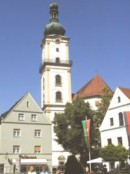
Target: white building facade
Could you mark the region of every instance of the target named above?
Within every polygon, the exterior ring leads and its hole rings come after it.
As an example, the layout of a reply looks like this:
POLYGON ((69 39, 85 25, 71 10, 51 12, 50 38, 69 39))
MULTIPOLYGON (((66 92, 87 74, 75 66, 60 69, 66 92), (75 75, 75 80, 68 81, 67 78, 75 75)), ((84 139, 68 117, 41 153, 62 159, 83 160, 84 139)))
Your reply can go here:
MULTIPOLYGON (((106 146, 110 144, 118 145, 120 144, 126 148, 127 149, 129 149, 130 143, 129 145, 128 137, 128 133, 127 131, 128 125, 126 122, 126 113, 129 114, 129 118, 130 116, 130 89, 123 88, 117 87, 114 93, 113 97, 111 101, 108 109, 101 125, 100 129, 101 141, 101 145, 102 147, 106 146)), ((107 167, 110 168, 110 166, 107 167)))
MULTIPOLYGON (((40 68, 41 82, 41 106, 44 112, 48 118, 52 121, 54 120, 55 114, 56 113, 60 113, 64 112, 65 104, 72 101, 71 94, 71 67, 72 63, 69 59, 69 40, 70 39, 65 36, 65 30, 58 20, 58 6, 55 2, 50 5, 50 23, 45 26, 44 35, 41 46, 42 50, 42 64, 40 68)), ((56 137, 54 132, 52 128, 52 162, 53 166, 58 166, 59 164, 59 160, 60 158, 65 159, 67 159, 68 153, 69 152, 64 152, 64 149, 55 141, 56 137)))

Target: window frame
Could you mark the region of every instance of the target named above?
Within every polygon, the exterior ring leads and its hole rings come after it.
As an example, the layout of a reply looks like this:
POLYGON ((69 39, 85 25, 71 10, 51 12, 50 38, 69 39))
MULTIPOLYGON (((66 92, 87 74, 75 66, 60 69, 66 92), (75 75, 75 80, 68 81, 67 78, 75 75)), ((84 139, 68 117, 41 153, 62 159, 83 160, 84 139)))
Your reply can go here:
POLYGON ((60 75, 58 73, 55 77, 55 85, 57 86, 61 86, 62 82, 62 79, 60 75))
POLYGON ((124 126, 124 122, 123 113, 121 112, 120 111, 118 115, 119 121, 119 126, 124 126))
POLYGON ((123 142, 122 137, 117 137, 118 145, 123 145, 123 142))
POLYGON ((58 92, 57 90, 56 94, 55 98, 56 96, 56 101, 57 103, 61 103, 62 101, 62 94, 59 90, 58 92))
POLYGON ((21 137, 21 130, 16 128, 14 128, 13 131, 13 137, 17 138, 20 137, 21 137))
POLYGON ((60 62, 60 58, 58 57, 56 57, 55 62, 59 64, 60 62))
POLYGON ((112 144, 112 140, 113 139, 109 138, 107 140, 108 145, 111 145, 112 144))
POLYGON ((19 113, 18 116, 18 120, 20 121, 24 121, 25 119, 25 115, 23 113, 19 113))
POLYGON ((13 153, 15 154, 19 154, 20 152, 20 146, 18 145, 13 145, 13 153))
POLYGON ((31 114, 31 121, 33 122, 37 122, 38 120, 38 116, 35 114, 31 114))
POLYGON ((56 48, 56 52, 59 52, 59 48, 57 46, 56 48))
POLYGON ((113 117, 110 117, 110 126, 113 126, 114 125, 114 121, 113 117))
POLYGON ((34 148, 34 154, 40 154, 42 151, 42 147, 39 145, 35 145, 34 148), (40 151, 37 150, 38 148, 39 150, 40 151))
POLYGON ((118 103, 122 102, 121 101, 121 97, 119 96, 116 98, 118 99, 118 103))
POLYGON ((35 129, 34 132, 34 137, 39 138, 43 137, 42 136, 42 131, 39 129, 35 129))

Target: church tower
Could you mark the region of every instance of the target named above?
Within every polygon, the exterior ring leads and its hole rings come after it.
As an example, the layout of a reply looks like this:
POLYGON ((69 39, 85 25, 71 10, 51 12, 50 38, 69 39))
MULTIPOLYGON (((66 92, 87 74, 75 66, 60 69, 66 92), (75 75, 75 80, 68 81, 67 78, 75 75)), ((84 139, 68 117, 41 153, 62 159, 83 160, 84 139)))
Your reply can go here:
MULTIPOLYGON (((58 16, 59 11, 58 10, 58 6, 56 3, 52 3, 51 5, 50 3, 50 20, 49 24, 46 25, 44 31, 44 38, 43 38, 41 46, 42 50, 42 63, 40 68, 41 82, 41 106, 45 114, 49 117, 52 122, 56 113, 60 113, 64 111, 65 105, 67 102, 71 102, 72 101, 71 94, 71 67, 72 63, 69 59, 69 40, 70 39, 65 36, 65 30, 63 26, 59 23, 58 16)), ((52 162, 54 166, 59 164, 54 164, 59 157, 59 155, 64 155, 60 153, 63 152, 63 148, 57 144, 55 140, 54 139, 56 138, 53 129, 52 138, 52 153, 54 160, 52 158, 52 162)))

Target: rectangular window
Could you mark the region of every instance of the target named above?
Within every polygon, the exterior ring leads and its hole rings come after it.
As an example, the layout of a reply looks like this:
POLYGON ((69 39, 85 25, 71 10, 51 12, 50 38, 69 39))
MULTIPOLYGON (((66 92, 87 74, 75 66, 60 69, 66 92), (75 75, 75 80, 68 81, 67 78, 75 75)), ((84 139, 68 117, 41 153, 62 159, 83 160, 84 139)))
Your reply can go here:
POLYGON ((110 137, 107 141, 108 141, 108 145, 112 144, 112 141, 110 137))
POLYGON ((110 126, 113 126, 114 125, 113 118, 110 118, 110 126))
POLYGON ((57 56, 56 60, 56 64, 57 62, 59 65, 60 61, 60 60, 57 56))
POLYGON ((118 103, 122 102, 121 101, 121 99, 119 95, 118 97, 118 103))
POLYGON ((95 106, 99 107, 98 106, 100 105, 100 101, 95 101, 95 106))
POLYGON ((19 113, 18 118, 19 121, 21 121, 25 120, 24 114, 19 113))
POLYGON ((59 48, 56 48, 56 52, 59 52, 59 48))
POLYGON ((31 120, 34 122, 38 121, 37 120, 37 115, 36 114, 32 114, 31 116, 31 120))
POLYGON ((15 145, 14 147, 13 145, 13 153, 18 154, 16 153, 20 153, 20 146, 19 145, 15 145))
POLYGON ((14 129, 13 132, 13 136, 16 137, 20 137, 21 136, 21 132, 20 129, 14 129))
POLYGON ((123 126, 124 125, 123 114, 121 111, 119 114, 119 126, 123 126))
POLYGON ((118 145, 122 145, 122 137, 117 137, 118 145))
POLYGON ((42 135, 41 130, 36 129, 34 132, 34 136, 37 137, 41 137, 42 135))
POLYGON ((36 154, 41 153, 41 146, 34 146, 34 153, 38 153, 36 154))

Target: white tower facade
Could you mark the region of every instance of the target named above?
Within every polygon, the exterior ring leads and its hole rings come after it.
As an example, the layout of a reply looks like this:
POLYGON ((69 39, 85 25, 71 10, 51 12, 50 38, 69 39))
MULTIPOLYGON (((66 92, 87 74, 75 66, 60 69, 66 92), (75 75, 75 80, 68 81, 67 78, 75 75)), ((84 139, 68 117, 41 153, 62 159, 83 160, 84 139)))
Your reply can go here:
MULTIPOLYGON (((50 5, 50 23, 46 25, 44 32, 44 37, 41 45, 42 51, 42 64, 40 68, 41 80, 41 106, 45 114, 49 117, 52 122, 56 113, 59 113, 64 112, 65 104, 72 101, 71 92, 71 67, 72 63, 69 59, 69 40, 70 39, 63 35, 65 35, 65 30, 58 20, 58 6, 55 2, 50 5)), ((65 157, 65 159, 68 154, 69 153, 63 151, 65 150, 55 141, 56 137, 52 127, 52 162, 53 166, 58 166, 59 164, 59 160, 60 156, 64 157, 65 157)))

